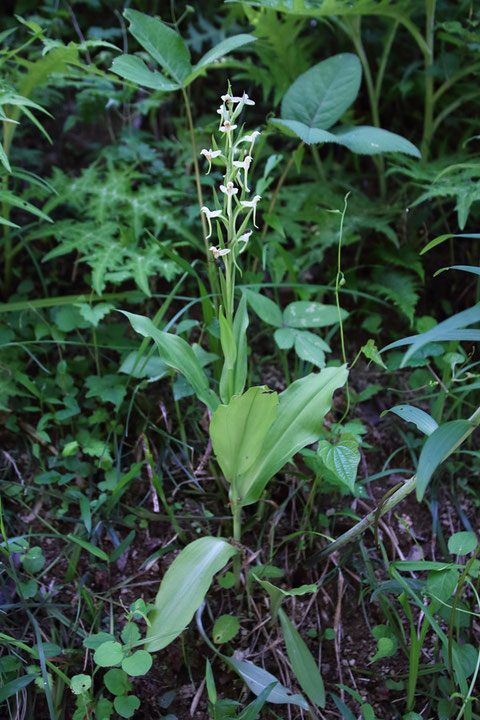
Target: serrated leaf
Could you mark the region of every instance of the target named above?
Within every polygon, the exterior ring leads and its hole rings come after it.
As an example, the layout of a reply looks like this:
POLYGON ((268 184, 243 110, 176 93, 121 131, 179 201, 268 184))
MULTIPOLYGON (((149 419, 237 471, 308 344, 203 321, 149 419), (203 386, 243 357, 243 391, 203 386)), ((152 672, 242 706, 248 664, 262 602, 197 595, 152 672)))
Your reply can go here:
POLYGON ((422 449, 419 460, 417 470, 417 500, 422 500, 426 489, 433 474, 437 468, 448 456, 459 443, 463 437, 471 431, 472 427, 471 423, 467 420, 455 420, 440 425, 427 439, 422 449))
POLYGON ((178 90, 180 86, 178 83, 171 81, 159 72, 150 70, 142 59, 136 56, 126 54, 114 59, 111 70, 123 78, 140 86, 165 92, 178 90))
POLYGON ((180 86, 192 71, 189 50, 182 38, 177 32, 158 19, 132 9, 126 9, 123 14, 130 24, 129 30, 140 44, 162 67, 180 86))
POLYGON ((428 436, 430 435, 438 428, 438 424, 429 414, 422 410, 413 406, 407 405, 397 405, 385 412, 392 412, 400 417, 405 421, 414 423, 421 432, 428 436))
POLYGON ((303 639, 283 610, 279 609, 279 616, 282 627, 286 647, 288 656, 296 677, 301 687, 311 701, 320 707, 325 707, 325 691, 323 681, 317 665, 311 653, 303 639))
POLYGON ((357 56, 349 53, 343 53, 324 60, 300 75, 291 86, 283 98, 281 109, 282 120, 293 120, 302 123, 308 127, 326 130, 334 124, 344 113, 353 102, 358 94, 361 78, 361 65, 357 56))
POLYGON ((359 126, 351 127, 343 126, 339 128, 335 128, 332 132, 337 138, 337 142, 345 146, 353 152, 359 154, 373 155, 388 152, 399 152, 421 158, 421 153, 410 141, 399 135, 383 129, 369 126, 359 126))
POLYGON ((148 650, 152 652, 166 647, 184 630, 191 620, 196 610, 200 607, 214 577, 238 551, 223 538, 205 536, 187 545, 169 567, 161 583, 155 602, 155 609, 149 617, 151 623, 147 633, 148 650))

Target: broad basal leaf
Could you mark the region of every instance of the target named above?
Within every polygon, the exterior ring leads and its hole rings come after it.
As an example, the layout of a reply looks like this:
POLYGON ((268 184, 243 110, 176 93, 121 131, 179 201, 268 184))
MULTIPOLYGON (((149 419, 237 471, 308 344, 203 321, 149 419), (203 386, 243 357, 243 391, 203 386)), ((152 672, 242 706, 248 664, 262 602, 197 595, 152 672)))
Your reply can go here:
POLYGON ((283 99, 281 109, 282 120, 296 120, 310 128, 327 130, 338 120, 353 102, 358 94, 361 78, 361 65, 357 56, 349 53, 343 53, 332 57, 317 64, 298 77, 288 90, 283 99))
POLYGON ((208 379, 192 349, 188 343, 180 337, 160 330, 153 325, 152 321, 148 318, 127 312, 121 311, 129 320, 134 330, 146 337, 152 338, 155 342, 161 358, 166 364, 182 373, 191 385, 200 401, 205 403, 213 413, 219 403, 218 398, 208 385, 208 379))
POLYGON ((184 630, 203 601, 212 581, 214 575, 222 569, 234 554, 239 552, 223 538, 205 536, 187 545, 175 559, 168 569, 161 583, 155 602, 155 609, 149 617, 151 624, 147 633, 148 644, 147 648, 150 652, 164 648, 170 643, 184 630))
POLYGON ((337 368, 327 368, 316 374, 311 374, 293 383, 280 395, 277 416, 268 433, 258 459, 245 475, 241 474, 238 479, 240 486, 249 488, 247 495, 241 500, 243 506, 257 501, 269 480, 289 461, 294 454, 304 447, 318 440, 322 433, 324 416, 330 408, 334 391, 344 385, 348 375, 345 365, 337 368))
MULTIPOLYGON (((284 325, 294 328, 312 328, 329 326, 339 322, 339 314, 336 305, 324 305, 317 302, 299 301, 290 303, 285 310, 283 316, 283 321, 284 325)), ((342 320, 348 317, 348 311, 341 310, 341 316, 342 320)))
POLYGON ((353 152, 360 154, 373 155, 385 152, 401 152, 419 158, 421 157, 421 153, 411 142, 399 135, 383 129, 367 126, 343 127, 335 128, 332 132, 336 137, 338 142, 348 148, 353 152))
POLYGON ((114 59, 111 70, 126 80, 136 83, 141 86, 163 91, 172 91, 178 89, 180 85, 169 80, 163 75, 157 71, 151 71, 140 57, 130 55, 123 55, 114 59))
POLYGON ((279 616, 289 659, 296 677, 300 685, 311 701, 320 707, 325 707, 325 691, 322 677, 319 671, 317 664, 303 639, 283 610, 279 609, 279 616))
POLYGON ((179 34, 158 19, 132 9, 125 9, 124 16, 130 23, 129 30, 140 44, 180 86, 192 71, 189 49, 179 34))
POLYGON ((276 327, 282 327, 282 313, 281 309, 274 301, 267 297, 251 290, 245 289, 243 293, 249 304, 257 315, 265 322, 276 327))
POLYGON ((263 444, 277 413, 278 397, 277 393, 270 393, 266 387, 253 387, 242 395, 233 397, 228 405, 219 405, 212 415, 210 426, 210 433, 213 449, 227 481, 231 483, 241 475, 243 479, 242 483, 236 482, 236 491, 242 498, 247 494, 249 487, 249 469, 253 463, 257 462, 262 453, 263 444))

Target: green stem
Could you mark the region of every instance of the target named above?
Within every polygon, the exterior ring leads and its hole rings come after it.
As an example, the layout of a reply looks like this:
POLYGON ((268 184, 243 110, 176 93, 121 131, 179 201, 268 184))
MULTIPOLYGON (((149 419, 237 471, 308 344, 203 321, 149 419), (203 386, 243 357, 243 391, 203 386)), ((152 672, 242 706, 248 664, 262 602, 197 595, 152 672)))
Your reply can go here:
MULTIPOLYGON (((233 533, 233 540, 240 545, 242 533, 242 509, 236 490, 235 481, 232 481, 231 491, 232 503, 233 533)), ((239 551, 233 558, 233 570, 235 578, 235 588, 238 589, 240 585, 241 556, 239 551)))
POLYGON ((434 22, 435 16, 436 0, 425 0, 426 18, 426 26, 425 35, 426 49, 424 52, 425 76, 424 123, 421 149, 423 161, 426 162, 428 158, 430 143, 433 132, 434 91, 434 79, 431 71, 434 61, 434 22))

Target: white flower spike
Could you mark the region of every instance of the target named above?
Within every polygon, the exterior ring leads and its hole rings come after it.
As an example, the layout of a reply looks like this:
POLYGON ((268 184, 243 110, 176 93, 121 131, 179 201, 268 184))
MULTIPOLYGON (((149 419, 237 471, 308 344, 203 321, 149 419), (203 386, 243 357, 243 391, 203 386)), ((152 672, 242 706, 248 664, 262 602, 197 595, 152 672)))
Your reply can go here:
POLYGON ((207 150, 208 149, 202 149, 200 153, 200 155, 204 155, 207 160, 209 164, 209 168, 207 174, 209 174, 211 170, 211 163, 212 159, 213 159, 222 155, 222 154, 221 150, 217 150, 215 151, 211 149, 207 150))
POLYGON ((223 248, 223 249, 212 246, 209 249, 213 254, 215 260, 216 260, 220 257, 226 255, 231 252, 231 250, 227 248, 223 248))
POLYGON ((227 94, 221 96, 222 101, 226 104, 235 103, 239 103, 242 99, 242 97, 238 97, 232 96, 231 95, 227 93, 227 94))
POLYGON ((254 196, 254 197, 252 201, 241 201, 240 204, 243 207, 248 208, 252 208, 253 210, 253 221, 255 228, 257 228, 256 223, 256 209, 257 203, 261 200, 261 196, 259 195, 254 196))
POLYGON ((241 99, 243 100, 243 104, 252 106, 255 105, 255 102, 249 98, 248 94, 244 93, 243 92, 243 96, 241 99))
POLYGON ((209 229, 209 232, 207 236, 207 240, 212 234, 212 230, 211 219, 219 217, 222 215, 222 210, 216 210, 212 211, 204 205, 201 210, 206 216, 209 229))

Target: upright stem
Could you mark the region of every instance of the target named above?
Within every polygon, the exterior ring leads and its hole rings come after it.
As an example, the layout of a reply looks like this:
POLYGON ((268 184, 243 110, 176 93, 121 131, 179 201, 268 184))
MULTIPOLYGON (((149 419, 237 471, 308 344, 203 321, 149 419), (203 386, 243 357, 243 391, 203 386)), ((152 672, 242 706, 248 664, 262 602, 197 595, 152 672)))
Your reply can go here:
POLYGON ((424 121, 423 136, 421 146, 422 155, 424 163, 428 159, 429 149, 433 129, 434 93, 434 79, 431 71, 434 61, 434 22, 435 16, 436 0, 425 0, 426 16, 426 27, 425 34, 426 48, 424 52, 425 77, 424 121))
MULTIPOLYGON (((241 521, 242 509, 236 490, 235 481, 232 481, 231 488, 233 528, 233 538, 236 543, 240 543, 242 534, 242 525, 241 521)), ((235 579, 235 587, 237 590, 240 586, 241 556, 238 552, 233 558, 233 567, 235 579)))

